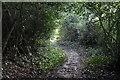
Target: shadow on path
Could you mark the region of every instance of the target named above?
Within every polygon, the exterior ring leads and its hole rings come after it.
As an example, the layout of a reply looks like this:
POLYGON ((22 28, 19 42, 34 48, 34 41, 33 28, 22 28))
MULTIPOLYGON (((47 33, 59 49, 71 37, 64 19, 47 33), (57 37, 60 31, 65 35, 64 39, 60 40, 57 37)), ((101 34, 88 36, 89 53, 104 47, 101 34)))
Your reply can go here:
MULTIPOLYGON (((59 45, 60 49, 61 47, 65 53, 66 54, 68 58, 66 62, 64 62, 62 66, 54 73, 54 77, 55 77, 59 78, 57 77, 62 78, 81 78, 82 71, 81 73, 81 71, 84 67, 83 68, 83 63, 82 59, 80 55, 80 52, 79 54, 75 51, 73 51, 75 50, 71 48, 71 47, 63 45, 59 45)), ((56 44, 54 43, 54 45, 58 45, 56 44)))

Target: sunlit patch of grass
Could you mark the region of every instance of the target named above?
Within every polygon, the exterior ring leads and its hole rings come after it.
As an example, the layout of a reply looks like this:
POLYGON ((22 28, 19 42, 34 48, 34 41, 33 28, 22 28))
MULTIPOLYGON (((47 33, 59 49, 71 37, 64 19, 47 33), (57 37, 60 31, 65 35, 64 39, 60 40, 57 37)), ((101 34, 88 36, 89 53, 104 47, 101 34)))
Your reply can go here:
POLYGON ((38 64, 34 66, 36 66, 36 67, 42 70, 44 71, 42 72, 47 72, 51 70, 55 69, 59 66, 58 65, 62 64, 63 61, 67 59, 67 57, 64 53, 62 49, 56 47, 50 46, 52 47, 47 47, 45 51, 44 50, 44 55, 43 56, 45 57, 41 57, 33 58, 32 62, 33 60, 33 63, 38 64))

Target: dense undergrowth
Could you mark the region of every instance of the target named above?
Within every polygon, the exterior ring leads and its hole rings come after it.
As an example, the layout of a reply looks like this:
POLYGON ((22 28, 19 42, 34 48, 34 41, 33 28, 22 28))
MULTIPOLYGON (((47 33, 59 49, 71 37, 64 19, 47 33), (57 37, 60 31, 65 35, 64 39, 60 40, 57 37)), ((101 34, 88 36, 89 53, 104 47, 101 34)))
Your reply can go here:
POLYGON ((99 46, 95 47, 97 46, 90 46, 92 47, 88 47, 85 49, 85 53, 84 53, 87 57, 89 59, 85 59, 84 63, 85 65, 84 69, 82 71, 83 76, 87 78, 94 78, 100 80, 118 80, 119 78, 119 72, 117 68, 116 69, 116 65, 117 59, 113 57, 110 55, 108 55, 106 56, 103 51, 101 47, 99 46))
MULTIPOLYGON (((50 3, 36 3, 32 2, 34 3, 3 3, 2 8, 3 6, 2 17, 3 26, 2 31, 3 31, 2 36, 2 40, 3 72, 4 76, 2 77, 9 77, 17 75, 21 75, 16 77, 19 77, 24 76, 21 74, 21 70, 25 75, 29 77, 28 74, 31 76, 30 72, 36 75, 36 73, 47 73, 52 70, 56 69, 63 61, 67 59, 67 58, 62 49, 52 45, 49 41, 51 39, 57 40, 61 42, 63 41, 62 45, 64 46, 77 47, 77 45, 83 45, 81 46, 92 45, 90 46, 95 45, 99 47, 91 48, 93 47, 88 47, 84 54, 89 55, 89 60, 85 62, 86 66, 90 68, 91 69, 103 68, 104 65, 118 69, 114 66, 114 61, 116 66, 119 68, 120 67, 119 62, 120 64, 120 37, 119 16, 120 12, 119 9, 120 3, 109 2, 107 3, 92 2, 86 3, 50 3), (16 68, 18 68, 19 66, 20 70, 16 68), (25 68, 28 67, 27 69, 25 68), (23 72, 22 70, 23 67, 23 72)), ((100 72, 98 71, 98 73, 102 73, 100 72)))
POLYGON ((37 69, 41 70, 40 73, 42 72, 46 72, 45 73, 55 69, 60 65, 61 65, 63 61, 67 59, 67 57, 62 49, 59 48, 52 45, 50 46, 48 46, 43 49, 45 50, 40 50, 39 49, 38 54, 41 54, 42 53, 44 57, 39 56, 41 57, 34 57, 32 60, 32 62, 36 65, 34 66, 36 69, 37 72, 38 70, 37 69))
POLYGON ((102 57, 97 56, 93 56, 89 61, 86 61, 86 65, 89 67, 96 67, 106 65, 115 60, 111 57, 106 57, 100 56, 102 57))
POLYGON ((96 67, 100 66, 107 65, 112 62, 116 61, 116 59, 110 55, 108 55, 106 56, 104 51, 103 53, 103 49, 100 47, 98 46, 96 47, 88 47, 86 50, 85 54, 89 55, 90 59, 87 61, 85 63, 87 67, 96 67))

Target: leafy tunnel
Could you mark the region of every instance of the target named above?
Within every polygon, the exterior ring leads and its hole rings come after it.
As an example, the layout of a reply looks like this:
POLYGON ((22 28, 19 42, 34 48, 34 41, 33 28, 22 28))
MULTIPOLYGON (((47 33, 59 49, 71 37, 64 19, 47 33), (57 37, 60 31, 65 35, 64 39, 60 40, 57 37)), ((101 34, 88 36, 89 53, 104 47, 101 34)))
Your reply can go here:
MULTIPOLYGON (((98 78, 99 77, 103 79, 112 77, 112 79, 118 78, 120 70, 119 68, 120 58, 120 31, 119 22, 120 22, 119 18, 120 10, 119 12, 120 3, 116 2, 87 2, 89 3, 81 2, 65 2, 67 3, 59 2, 36 2, 38 3, 32 2, 3 2, 2 5, 2 64, 3 78, 15 78, 20 77, 18 78, 24 77, 29 78, 41 78, 46 77, 46 75, 51 73, 52 71, 56 71, 65 61, 72 57, 73 58, 69 60, 74 63, 75 60, 83 59, 83 61, 85 68, 76 74, 80 74, 82 73, 87 76, 98 78), (66 56, 65 51, 67 54, 66 56), (85 56, 85 61, 84 59, 85 56), (107 75, 112 75, 110 76, 107 75)), ((74 64, 78 64, 77 67, 79 69, 81 62, 78 61, 74 64)), ((76 75, 80 77, 86 78, 82 75, 76 75)))

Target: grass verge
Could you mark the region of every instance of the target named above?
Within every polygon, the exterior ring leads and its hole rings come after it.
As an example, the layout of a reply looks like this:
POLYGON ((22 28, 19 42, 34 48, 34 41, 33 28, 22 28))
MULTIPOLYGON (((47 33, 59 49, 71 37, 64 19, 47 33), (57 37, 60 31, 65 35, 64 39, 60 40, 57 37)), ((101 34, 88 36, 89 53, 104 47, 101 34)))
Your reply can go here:
POLYGON ((49 46, 49 47, 44 48, 44 51, 39 51, 39 54, 43 54, 44 57, 39 56, 41 57, 37 57, 33 58, 32 62, 36 65, 33 66, 36 67, 36 71, 40 70, 38 71, 41 73, 46 73, 57 68, 59 66, 57 65, 63 64, 61 63, 67 59, 67 56, 65 55, 63 50, 57 47, 53 46, 49 46))

